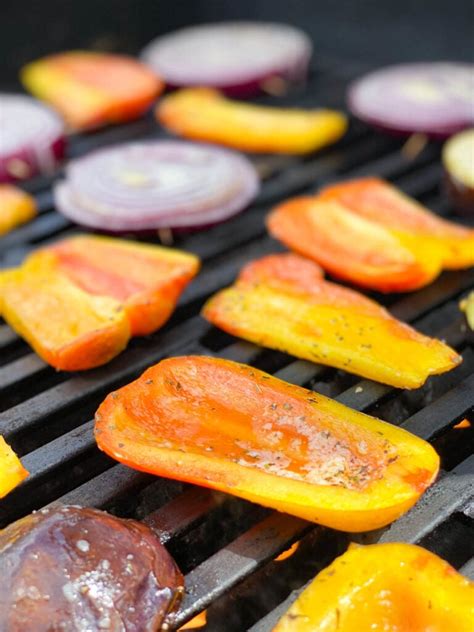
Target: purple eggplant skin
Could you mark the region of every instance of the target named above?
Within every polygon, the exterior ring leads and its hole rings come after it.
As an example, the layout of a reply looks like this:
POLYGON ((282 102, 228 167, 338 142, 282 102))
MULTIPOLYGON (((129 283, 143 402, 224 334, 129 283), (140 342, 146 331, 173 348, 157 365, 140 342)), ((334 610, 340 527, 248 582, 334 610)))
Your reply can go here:
POLYGON ((174 561, 149 527, 136 521, 117 518, 99 510, 74 506, 56 505, 33 513, 13 523, 0 532, 0 632, 156 632, 165 628, 171 623, 184 591, 184 580, 174 561))

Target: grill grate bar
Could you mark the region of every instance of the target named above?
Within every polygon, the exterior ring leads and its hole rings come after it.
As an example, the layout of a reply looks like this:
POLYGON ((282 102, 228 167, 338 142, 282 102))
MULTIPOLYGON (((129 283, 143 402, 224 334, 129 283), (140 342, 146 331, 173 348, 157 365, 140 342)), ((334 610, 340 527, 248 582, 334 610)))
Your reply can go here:
POLYGON ((176 620, 178 626, 190 619, 193 615, 202 610, 226 591, 280 553, 312 528, 307 522, 286 515, 275 512, 205 561, 186 575, 185 582, 187 587, 186 594, 176 620))
POLYGON ((450 419, 455 423, 461 416, 465 416, 470 411, 474 411, 473 403, 474 383, 474 375, 471 375, 433 403, 422 409, 408 420, 401 424, 401 427, 427 440, 432 439, 448 425, 446 420, 450 419))
POLYGON ((200 523, 204 521, 209 512, 223 502, 226 496, 217 492, 212 492, 208 489, 197 487, 192 487, 159 509, 146 516, 144 522, 153 529, 163 544, 179 536, 195 527, 200 523))
POLYGON ((389 527, 380 538, 381 542, 403 542, 417 543, 439 525, 448 519, 450 515, 461 509, 474 495, 474 457, 470 457, 462 465, 463 469, 468 469, 467 472, 458 473, 461 468, 456 468, 451 472, 441 477, 436 484, 427 491, 413 508, 389 527))

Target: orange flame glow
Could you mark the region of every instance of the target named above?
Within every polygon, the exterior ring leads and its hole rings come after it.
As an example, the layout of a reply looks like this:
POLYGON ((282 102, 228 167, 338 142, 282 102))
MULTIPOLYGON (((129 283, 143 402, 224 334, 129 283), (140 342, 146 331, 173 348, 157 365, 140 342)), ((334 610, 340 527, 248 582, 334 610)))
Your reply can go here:
POLYGON ((275 561, 282 561, 292 556, 297 550, 299 546, 300 542, 301 541, 297 541, 291 545, 288 549, 284 551, 279 555, 275 558, 275 561))
POLYGON ((179 628, 178 632, 180 632, 183 630, 196 630, 203 627, 207 624, 207 611, 205 610, 200 613, 181 627, 179 628))
POLYGON ((455 425, 452 427, 455 429, 462 429, 471 427, 471 422, 466 418, 465 418, 459 422, 455 425))

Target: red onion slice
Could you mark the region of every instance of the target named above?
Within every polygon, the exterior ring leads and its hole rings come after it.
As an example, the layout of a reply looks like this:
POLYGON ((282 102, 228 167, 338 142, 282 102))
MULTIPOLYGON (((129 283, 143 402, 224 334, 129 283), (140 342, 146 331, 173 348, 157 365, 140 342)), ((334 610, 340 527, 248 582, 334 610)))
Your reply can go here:
POLYGON ((1 93, 0 98, 0 182, 11 182, 19 180, 24 180, 38 174, 51 174, 65 154, 64 123, 52 110, 30 97, 19 95, 1 93))
POLYGON ((206 145, 176 141, 150 141, 123 144, 96 151, 69 164, 66 171, 66 180, 56 185, 54 192, 57 209, 76 223, 109 232, 142 231, 164 228, 196 228, 222 221, 243 210, 258 192, 259 182, 256 170, 246 157, 231 151, 206 145))
POLYGON ((388 131, 400 134, 423 133, 434 138, 444 138, 471 125, 474 121, 474 64, 440 62, 436 63, 414 63, 388 67, 369 74, 356 81, 348 89, 348 103, 351 110, 357 117, 368 123, 388 131))
POLYGON ((147 64, 171 87, 196 86, 208 86, 215 87, 235 96, 250 96, 261 91, 266 81, 278 77, 290 82, 302 81, 305 77, 312 52, 312 43, 306 34, 298 29, 284 24, 249 22, 223 22, 186 28, 158 38, 151 42, 143 51, 141 55, 143 61, 147 64))

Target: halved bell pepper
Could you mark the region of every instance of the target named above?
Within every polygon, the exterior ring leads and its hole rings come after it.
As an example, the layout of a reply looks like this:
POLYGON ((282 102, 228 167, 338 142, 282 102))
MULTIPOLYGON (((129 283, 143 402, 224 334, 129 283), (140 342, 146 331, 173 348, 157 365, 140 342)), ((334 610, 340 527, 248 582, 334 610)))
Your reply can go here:
POLYGON ((339 368, 381 382, 400 388, 416 388, 421 386, 429 376, 450 370, 461 362, 461 357, 450 347, 438 340, 423 335, 393 317, 380 305, 357 292, 329 282, 320 277, 320 269, 312 262, 294 254, 269 255, 246 266, 234 285, 217 293, 203 307, 202 314, 208 321, 227 332, 258 344, 290 353, 297 357, 339 368))
POLYGON ((340 112, 324 109, 305 110, 301 109, 290 109, 248 104, 226 98, 219 91, 208 88, 189 88, 174 92, 161 100, 156 111, 157 118, 161 124, 178 135, 193 139, 226 145, 243 151, 300 154, 311 152, 337 141, 347 130, 347 118, 340 112))
POLYGON ((376 178, 365 178, 328 187, 315 196, 295 198, 281 204, 269 216, 267 222, 270 233, 292 249, 313 259, 334 275, 363 286, 387 292, 413 290, 428 284, 445 268, 450 269, 474 266, 474 230, 441 219, 387 183, 376 178))
POLYGON ((22 465, 12 448, 5 442, 4 438, 0 434, 0 498, 5 496, 14 488, 18 485, 28 476, 28 472, 22 465))
POLYGON ((474 619, 474 583, 465 578, 446 562, 434 554, 418 546, 404 543, 388 543, 363 546, 351 544, 348 550, 318 575, 296 600, 274 628, 272 632, 358 632, 373 630, 396 632, 472 632, 474 619))
POLYGON ((99 448, 117 460, 135 469, 220 490, 333 528, 356 532, 381 527, 396 519, 410 508, 435 478, 439 467, 439 457, 428 443, 397 427, 351 409, 319 394, 285 382, 249 366, 217 358, 188 356, 167 359, 150 368, 137 380, 108 395, 95 414, 95 435, 99 448))
POLYGON ((96 367, 107 362, 125 348, 130 336, 129 322, 121 303, 106 296, 95 296, 80 289, 63 273, 59 271, 56 258, 52 253, 44 252, 36 254, 19 267, 2 273, 0 277, 0 312, 7 323, 33 347, 40 357, 57 369, 73 371, 96 367))
POLYGON ((132 335, 146 335, 158 329, 169 319, 183 290, 199 270, 199 260, 196 256, 174 249, 118 239, 88 235, 82 235, 61 241, 46 249, 57 256, 59 267, 74 283, 90 294, 108 296, 116 299, 123 304, 129 321, 132 335))
POLYGON ((4 184, 0 184, 0 236, 9 232, 18 226, 31 220, 36 214, 36 206, 34 198, 15 186, 4 184))
POLYGON ((81 51, 70 51, 52 55, 27 64, 21 71, 21 81, 31 93, 47 102, 60 113, 72 129, 79 130, 91 128, 110 123, 123 122, 141 116, 150 106, 155 98, 164 89, 164 84, 144 65, 132 58, 121 55, 81 51))

